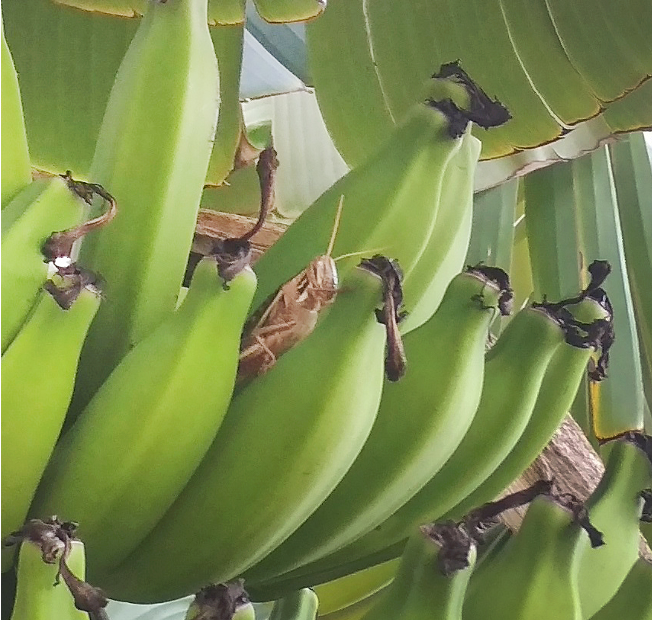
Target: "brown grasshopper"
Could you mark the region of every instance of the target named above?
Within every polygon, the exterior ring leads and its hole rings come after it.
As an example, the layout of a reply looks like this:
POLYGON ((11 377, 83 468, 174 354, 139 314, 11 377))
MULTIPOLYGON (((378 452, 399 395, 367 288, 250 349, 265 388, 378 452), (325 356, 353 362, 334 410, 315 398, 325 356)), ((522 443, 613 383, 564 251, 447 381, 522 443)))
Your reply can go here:
POLYGON ((341 215, 343 195, 339 202, 333 229, 326 253, 312 260, 306 268, 282 286, 265 302, 251 318, 245 327, 242 340, 237 382, 240 386, 268 371, 275 363, 278 358, 312 333, 322 310, 335 300, 338 290, 338 277, 336 265, 331 255, 341 215))

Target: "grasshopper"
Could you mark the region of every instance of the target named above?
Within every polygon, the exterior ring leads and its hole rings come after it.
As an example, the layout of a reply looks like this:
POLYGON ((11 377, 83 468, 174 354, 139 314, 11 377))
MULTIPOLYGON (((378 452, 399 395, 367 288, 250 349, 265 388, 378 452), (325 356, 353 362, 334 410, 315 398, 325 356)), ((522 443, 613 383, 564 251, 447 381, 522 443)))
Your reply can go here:
POLYGON ((306 268, 278 289, 259 309, 246 324, 242 340, 237 383, 242 385, 267 372, 276 362, 279 357, 311 334, 323 309, 334 302, 338 291, 338 275, 336 266, 331 254, 340 220, 343 202, 343 195, 339 202, 333 229, 326 253, 313 259, 306 268))

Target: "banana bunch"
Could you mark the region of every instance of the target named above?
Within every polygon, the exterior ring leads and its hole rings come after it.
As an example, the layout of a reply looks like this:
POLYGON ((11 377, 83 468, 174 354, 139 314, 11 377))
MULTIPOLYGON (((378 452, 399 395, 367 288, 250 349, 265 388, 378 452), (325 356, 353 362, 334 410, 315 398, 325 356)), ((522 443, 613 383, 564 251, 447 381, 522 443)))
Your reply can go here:
MULTIPOLYGON (((591 354, 600 344, 595 334, 610 315, 590 298, 581 301, 586 330, 580 330, 564 304, 543 304, 526 308, 517 313, 486 356, 483 351, 490 317, 485 317, 483 338, 475 331, 476 374, 468 374, 460 388, 470 400, 471 411, 465 414, 462 402, 454 404, 454 415, 467 417, 466 428, 449 445, 446 459, 440 462, 434 454, 426 452, 424 458, 437 465, 430 477, 423 476, 411 494, 407 489, 409 468, 401 455, 410 453, 406 446, 398 453, 391 447, 399 445, 401 434, 413 431, 404 410, 415 416, 420 401, 437 423, 436 416, 450 397, 437 398, 437 379, 441 375, 448 390, 454 385, 450 373, 459 372, 452 367, 461 353, 464 315, 459 306, 465 300, 452 301, 466 275, 454 277, 438 310, 428 322, 405 336, 406 352, 419 345, 429 362, 421 362, 431 379, 420 378, 419 389, 411 383, 411 372, 395 386, 386 384, 378 413, 395 422, 383 448, 375 453, 374 464, 393 456, 401 483, 394 493, 395 511, 345 540, 346 533, 354 527, 358 494, 365 498, 365 488, 371 485, 373 466, 368 465, 366 478, 360 476, 357 488, 338 498, 342 522, 336 520, 333 508, 330 522, 312 531, 312 540, 296 548, 304 552, 326 541, 330 528, 347 543, 320 557, 314 552, 310 561, 298 566, 297 553, 291 545, 321 512, 329 509, 329 498, 285 544, 245 574, 255 600, 270 600, 289 590, 323 582, 398 556, 414 527, 444 517, 461 518, 468 510, 493 498, 525 469, 551 437, 573 397, 591 354), (432 384, 433 400, 428 403, 424 389, 428 383, 432 384), (472 498, 470 507, 458 514, 456 506, 467 506, 466 497, 472 498), (292 560, 296 568, 273 571, 276 566, 291 566, 292 560), (394 405, 384 414, 384 400, 394 405), (434 350, 441 361, 440 366, 432 359, 434 350), (445 330, 451 332, 448 346, 445 330), (392 392, 402 396, 393 401, 392 392), (433 326, 442 321, 437 332, 433 326)), ((503 293, 494 294, 494 304, 505 304, 505 290, 509 294, 508 283, 502 273, 503 293)), ((417 446, 425 432, 421 429, 416 437, 405 438, 406 445, 417 446)), ((360 456, 361 460, 376 431, 376 425, 360 456)), ((356 471, 356 461, 347 476, 356 471)), ((491 295, 484 287, 483 297, 491 295)), ((447 438, 454 437, 454 432, 448 431, 447 438)), ((338 486, 331 497, 338 497, 338 486)), ((420 462, 420 471, 428 468, 420 462)))
MULTIPOLYGON (((629 573, 638 571, 639 525, 643 503, 641 492, 652 482, 652 464, 634 437, 624 437, 607 443, 606 470, 598 486, 583 506, 574 505, 545 496, 537 497, 530 505, 520 529, 501 549, 472 576, 464 605, 464 617, 469 619, 514 617, 520 619, 551 618, 580 620, 600 616, 600 610, 608 607, 629 578, 629 573)), ((632 601, 638 600, 642 606, 648 606, 649 590, 643 587, 639 592, 632 592, 632 601)))
MULTIPOLYGON (((390 584, 379 589, 371 587, 365 595, 345 607, 319 617, 328 620, 391 618, 516 618, 521 619, 554 618, 580 620, 591 618, 650 618, 650 564, 638 557, 640 520, 643 507, 643 491, 652 482, 652 464, 646 450, 649 437, 633 433, 605 443, 606 470, 600 482, 587 501, 581 502, 569 494, 556 494, 553 481, 540 481, 529 488, 476 508, 459 521, 446 520, 416 528, 407 541, 390 584), (519 531, 513 535, 508 529, 488 526, 496 515, 525 503, 531 503, 519 531), (475 562, 477 544, 480 550, 475 562)), ((317 588, 333 588, 339 583, 345 591, 352 575, 317 588)))
MULTIPOLYGON (((136 602, 158 602, 198 592, 187 618, 203 618, 228 598, 231 617, 252 618, 253 606, 227 586, 242 578, 254 600, 274 600, 274 620, 316 618, 318 594, 307 588, 342 577, 338 584, 320 588, 324 615, 343 618, 349 607, 368 618, 461 617, 462 605, 482 610, 493 564, 544 583, 559 557, 573 577, 572 611, 594 613, 625 586, 635 566, 640 489, 650 485, 647 461, 626 441, 604 447, 608 475, 588 504, 598 527, 614 545, 597 559, 566 511, 543 501, 533 503, 531 523, 483 561, 469 583, 475 560, 475 543, 460 524, 418 529, 443 517, 457 520, 498 494, 537 456, 568 408, 589 363, 603 369, 613 320, 596 281, 572 300, 532 304, 517 311, 488 353, 486 347, 492 323, 511 313, 513 292, 506 272, 483 264, 463 269, 471 228, 474 174, 482 144, 470 134, 473 122, 485 129, 508 120, 508 111, 481 91, 457 63, 445 64, 424 89, 425 96, 375 153, 321 195, 251 269, 249 240, 261 226, 269 205, 264 198, 258 223, 244 237, 221 239, 197 265, 186 289, 182 284, 219 111, 219 71, 207 24, 207 0, 159 0, 150 4, 117 75, 99 135, 88 184, 65 175, 30 179, 20 169, 21 139, 10 142, 17 157, 14 187, 3 198, 2 242, 3 538, 12 540, 28 516, 58 541, 58 557, 72 562, 79 544, 51 514, 77 521, 89 578, 111 597, 136 602), (539 526, 551 543, 529 573, 519 571, 539 526), (243 379, 251 349, 265 365, 243 379), (586 585, 600 582, 600 599, 586 585), (347 595, 332 596, 347 581, 347 595)), ((59 611, 61 589, 46 588, 30 544, 24 542, 18 557, 15 618, 75 617, 73 611, 59 611)), ((61 562, 61 576, 98 603, 80 568, 61 562)), ((3 80, 18 94, 3 50, 3 80)), ((16 560, 9 550, 3 553, 3 570, 16 560)))
POLYGON ((463 439, 478 408, 483 384, 485 347, 490 323, 498 311, 498 300, 505 291, 501 284, 484 275, 481 268, 467 270, 452 280, 436 313, 428 322, 404 337, 404 348, 411 369, 401 381, 385 384, 375 421, 369 437, 344 477, 332 492, 289 539, 244 575, 248 584, 255 584, 308 563, 354 541, 382 523, 414 495, 441 469, 463 439), (382 460, 385 464, 381 471, 377 466, 382 460))

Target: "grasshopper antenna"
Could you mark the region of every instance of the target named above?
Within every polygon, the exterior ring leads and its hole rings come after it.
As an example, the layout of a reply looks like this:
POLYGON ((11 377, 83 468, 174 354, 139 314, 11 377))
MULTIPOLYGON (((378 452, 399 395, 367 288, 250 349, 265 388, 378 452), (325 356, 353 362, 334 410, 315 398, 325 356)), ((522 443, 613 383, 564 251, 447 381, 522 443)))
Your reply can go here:
POLYGON ((333 228, 327 249, 326 255, 331 256, 340 222, 343 207, 344 195, 341 195, 339 200, 334 224, 333 228))

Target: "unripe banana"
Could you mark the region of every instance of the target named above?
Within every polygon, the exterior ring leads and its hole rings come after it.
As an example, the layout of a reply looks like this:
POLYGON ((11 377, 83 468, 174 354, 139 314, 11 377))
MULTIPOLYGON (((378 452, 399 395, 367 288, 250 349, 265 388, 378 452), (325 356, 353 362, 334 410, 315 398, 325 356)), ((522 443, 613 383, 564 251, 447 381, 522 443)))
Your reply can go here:
POLYGON ((579 540, 587 535, 578 524, 574 522, 568 509, 559 505, 546 496, 539 496, 531 503, 518 533, 512 536, 496 556, 472 576, 464 604, 464 620, 503 620, 507 618, 522 620, 581 620, 582 616, 578 592, 579 540))
POLYGON ((487 478, 513 448, 528 422, 549 362, 563 339, 563 331, 556 319, 543 309, 530 307, 519 312, 510 322, 487 357, 480 403, 468 431, 455 451, 438 472, 413 497, 382 523, 355 541, 330 555, 274 579, 265 584, 266 588, 288 588, 311 584, 313 576, 338 566, 344 575, 351 570, 347 565, 353 565, 357 570, 400 554, 401 544, 418 525, 437 519, 454 506, 487 478))
POLYGON ((473 541, 461 539, 456 541, 443 539, 434 534, 439 526, 434 525, 418 529, 409 539, 395 578, 378 602, 363 616, 363 620, 462 620, 462 610, 465 593, 476 559, 477 551, 473 541), (453 570, 448 569, 447 562, 451 558, 452 543, 461 546, 454 554, 459 565, 453 570))
POLYGON ((473 194, 474 174, 482 146, 481 142, 470 133, 468 127, 460 150, 453 156, 445 170, 445 177, 434 227, 426 246, 414 269, 407 277, 405 283, 416 291, 407 309, 409 313, 400 326, 402 333, 406 333, 424 323, 437 309, 451 280, 462 270, 470 239, 473 211, 473 194))
POLYGON ((2 230, 2 349, 3 353, 16 336, 34 304, 47 277, 48 267, 42 251, 44 243, 53 232, 70 228, 81 220, 83 213, 83 201, 69 187, 65 179, 57 176, 30 184, 6 208, 13 223, 2 230), (22 203, 27 198, 32 198, 28 206, 22 203))
MULTIPOLYGON (((409 277, 424 249, 434 227, 447 164, 461 146, 462 138, 451 138, 448 132, 449 120, 435 105, 423 103, 416 106, 407 120, 393 132, 382 148, 362 165, 352 170, 319 197, 289 228, 255 265, 261 286, 254 301, 255 307, 302 269, 327 246, 338 205, 343 196, 343 209, 332 256, 364 252, 380 252, 399 261, 405 278, 409 277)), ((337 262, 342 280, 355 264, 353 259, 337 262)), ((404 291, 408 303, 413 293, 408 286, 404 291)))
POLYGON ((586 503, 591 522, 603 535, 605 544, 595 549, 590 549, 586 538, 580 543, 579 592, 583 618, 590 618, 613 597, 639 556, 639 523, 643 501, 640 493, 643 489, 652 486, 652 465, 646 454, 637 446, 629 441, 615 440, 602 445, 601 451, 606 464, 605 473, 586 503))
MULTIPOLYGON (((29 318, 2 357, 2 376, 4 383, 2 391, 2 537, 15 530, 23 524, 34 493, 59 435, 72 394, 81 348, 89 326, 100 305, 99 293, 92 287, 82 289, 70 308, 65 311, 49 292, 42 291, 29 318)), ((3 563, 7 554, 3 550, 3 563)))
MULTIPOLYGON (((64 583, 58 581, 58 562, 50 564, 43 561, 41 549, 30 541, 25 541, 21 544, 18 556, 17 579, 17 588, 11 620, 88 620, 88 614, 75 608, 73 597, 64 583)), ((84 545, 80 540, 73 540, 67 560, 68 567, 79 578, 84 579, 85 564, 84 545)))
POLYGON ((364 444, 376 416, 382 388, 385 329, 375 321, 374 310, 382 295, 379 277, 358 268, 345 280, 334 304, 310 336, 282 356, 271 369, 234 397, 220 431, 194 476, 154 530, 120 566, 97 582, 113 597, 138 602, 168 600, 191 592, 206 581, 221 582, 238 576, 287 538, 319 505, 342 478, 364 444))
POLYGON ((268 620, 315 620, 319 603, 316 593, 311 588, 304 588, 295 592, 289 594, 283 598, 275 602, 268 620))
POLYGON ((116 76, 99 133, 89 177, 101 184, 115 197, 120 209, 118 217, 103 234, 84 242, 80 254, 83 264, 105 277, 108 303, 103 306, 94 322, 85 345, 73 403, 73 414, 80 412, 119 361, 133 346, 173 313, 191 246, 198 208, 211 152, 219 102, 219 82, 215 54, 207 23, 207 0, 170 0, 163 2, 150 2, 116 76))
POLYGON ((14 223, 24 212, 39 196, 46 188, 51 178, 51 177, 45 176, 36 179, 31 183, 25 187, 6 205, 2 208, 2 218, 0 224, 3 237, 14 223))
POLYGON ((622 620, 626 618, 640 620, 652 620, 652 564, 639 557, 633 565, 624 581, 612 599, 601 609, 595 615, 591 616, 591 620, 622 620))
POLYGON ((2 180, 0 201, 3 209, 19 192, 31 183, 31 168, 19 86, 16 72, 11 55, 5 39, 4 27, 0 24, 2 28, 1 71, 2 103, 2 121, 1 156, 0 160, 2 165, 1 174, 2 180))
MULTIPOLYGON (((569 410, 586 373, 587 364, 594 351, 592 346, 575 344, 566 340, 555 352, 545 373, 541 387, 530 419, 517 443, 498 467, 484 482, 447 513, 443 518, 459 519, 474 508, 494 499, 522 473, 536 458, 547 444, 569 410)), ((606 318, 607 312, 594 300, 589 298, 583 301, 576 311, 585 313, 582 320, 588 323, 592 320, 606 318)))
MULTIPOLYGON (((435 475, 457 448, 471 424, 480 400, 483 382, 485 347, 489 326, 497 311, 497 303, 502 292, 499 285, 485 277, 480 270, 470 270, 452 279, 439 309, 429 321, 404 339, 406 357, 410 360, 410 370, 399 382, 386 382, 377 417, 369 437, 350 469, 331 494, 292 536, 243 576, 258 598, 265 589, 265 582, 344 547, 380 524, 410 499, 435 475)), ((282 591, 273 591, 265 593, 265 600, 278 598, 282 591)))
POLYGON ((241 330, 255 289, 256 279, 251 269, 246 268, 231 281, 229 290, 224 290, 217 274, 216 261, 206 258, 197 267, 187 295, 178 310, 125 356, 58 444, 38 490, 31 512, 36 516, 55 514, 80 522, 79 534, 85 542, 92 578, 122 561, 156 524, 184 487, 207 450, 225 414, 231 397, 237 368, 241 330))

